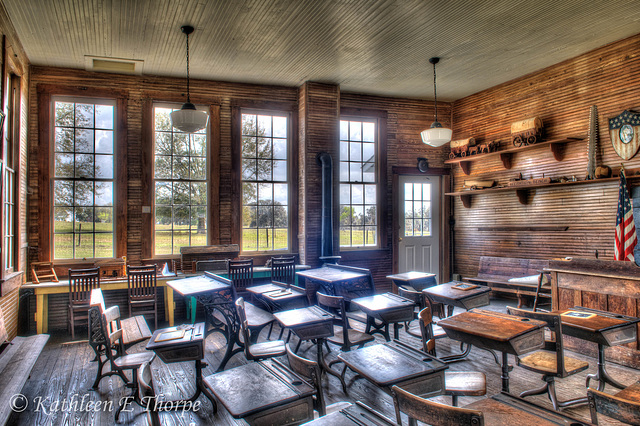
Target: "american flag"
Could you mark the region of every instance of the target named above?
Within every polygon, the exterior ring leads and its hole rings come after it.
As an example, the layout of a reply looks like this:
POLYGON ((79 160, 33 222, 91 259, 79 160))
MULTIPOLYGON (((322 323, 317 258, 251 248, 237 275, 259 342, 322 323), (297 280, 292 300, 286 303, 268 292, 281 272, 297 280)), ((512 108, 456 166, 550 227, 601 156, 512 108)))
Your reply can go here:
POLYGON ((623 170, 621 170, 620 175, 619 197, 615 233, 615 260, 630 261, 634 261, 633 251, 637 243, 637 238, 632 206, 627 187, 626 178, 623 170))

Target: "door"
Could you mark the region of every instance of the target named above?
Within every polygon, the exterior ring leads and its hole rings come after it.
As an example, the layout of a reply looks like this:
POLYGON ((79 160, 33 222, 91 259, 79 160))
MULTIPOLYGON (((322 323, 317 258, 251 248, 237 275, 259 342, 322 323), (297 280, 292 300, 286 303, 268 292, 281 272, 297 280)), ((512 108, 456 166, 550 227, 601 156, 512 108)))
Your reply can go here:
POLYGON ((439 283, 440 201, 441 197, 440 190, 440 176, 399 176, 399 198, 400 202, 399 211, 399 246, 398 261, 399 273, 411 271, 418 271, 436 274, 436 278, 439 283))

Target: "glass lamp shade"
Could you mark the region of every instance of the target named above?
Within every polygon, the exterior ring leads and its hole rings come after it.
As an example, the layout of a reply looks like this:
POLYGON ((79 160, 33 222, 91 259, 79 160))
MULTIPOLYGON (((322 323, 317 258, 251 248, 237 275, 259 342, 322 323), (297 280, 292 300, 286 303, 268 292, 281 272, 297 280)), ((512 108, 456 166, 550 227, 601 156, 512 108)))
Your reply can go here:
POLYGON ((422 142, 433 147, 439 147, 451 141, 452 135, 452 130, 447 128, 443 128, 441 124, 437 121, 432 124, 430 128, 425 130, 421 132, 422 142))
POLYGON ((206 112, 197 110, 192 103, 185 103, 180 110, 174 111, 170 114, 173 127, 187 133, 191 133, 199 131, 207 127, 208 117, 206 112))

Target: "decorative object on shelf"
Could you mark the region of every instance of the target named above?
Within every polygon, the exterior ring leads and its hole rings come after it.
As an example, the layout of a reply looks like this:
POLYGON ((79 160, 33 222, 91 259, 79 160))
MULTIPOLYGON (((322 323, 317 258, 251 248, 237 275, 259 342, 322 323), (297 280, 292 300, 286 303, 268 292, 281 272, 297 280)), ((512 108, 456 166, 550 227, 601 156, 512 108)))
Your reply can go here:
POLYGON ((428 169, 428 161, 426 158, 422 158, 420 156, 417 160, 417 167, 420 172, 425 173, 428 169))
POLYGON ((464 183, 464 187, 473 190, 477 189, 481 189, 493 187, 496 181, 492 180, 479 180, 475 179, 477 180, 465 180, 464 183))
POLYGON ((199 131, 207 127, 208 117, 206 112, 197 110, 194 104, 190 100, 190 90, 189 59, 189 36, 195 29, 191 26, 182 26, 181 29, 186 36, 186 59, 187 81, 187 102, 183 104, 180 110, 174 111, 170 114, 173 127, 187 133, 191 133, 199 131))
POLYGON ((613 146, 617 154, 624 160, 629 160, 635 156, 640 146, 640 113, 628 110, 625 110, 619 115, 608 120, 609 126, 609 134, 611 138, 613 146))
POLYGON ((439 57, 433 57, 428 60, 433 65, 434 85, 434 94, 435 116, 435 121, 431 124, 430 128, 421 132, 422 141, 426 144, 435 147, 439 147, 451 141, 452 129, 444 128, 439 121, 438 123, 437 108, 436 74, 436 65, 440 59, 439 57))
POLYGON ((595 170, 594 175, 596 179, 608 178, 611 177, 612 171, 610 167, 606 166, 597 166, 595 170))
POLYGON ((511 128, 511 132, 512 142, 515 147, 519 147, 525 145, 531 145, 542 140, 544 133, 543 121, 538 117, 531 118, 512 123, 511 128))
POLYGON ((547 177, 542 177, 544 178, 532 178, 525 180, 515 180, 508 182, 507 186, 509 187, 513 187, 530 186, 535 185, 548 184, 552 182, 551 178, 547 177))
POLYGON ((477 151, 477 153, 488 153, 496 151, 499 146, 499 141, 491 141, 489 142, 476 145, 477 151))
POLYGON ((452 141, 451 140, 450 147, 451 151, 448 158, 452 159, 458 156, 465 157, 468 155, 476 154, 477 152, 475 138, 474 137, 452 141))
POLYGON ((126 276, 126 260, 123 258, 112 258, 107 259, 102 259, 94 261, 94 266, 99 267, 102 275, 100 280, 109 279, 114 279, 126 276))
POLYGON ((588 150, 587 157, 588 155, 587 174, 586 179, 595 179, 596 158, 598 147, 598 130, 597 109, 597 105, 592 105, 590 111, 589 125, 588 142, 588 150))

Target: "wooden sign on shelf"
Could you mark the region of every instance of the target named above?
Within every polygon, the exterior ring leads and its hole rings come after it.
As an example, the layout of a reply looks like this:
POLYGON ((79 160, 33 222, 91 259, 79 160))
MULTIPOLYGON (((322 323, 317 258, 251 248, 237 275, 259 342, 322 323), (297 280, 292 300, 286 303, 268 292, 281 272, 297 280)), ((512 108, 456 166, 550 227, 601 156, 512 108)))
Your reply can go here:
POLYGON ((509 187, 516 187, 536 185, 545 184, 551 183, 551 178, 547 177, 543 177, 545 178, 533 178, 526 180, 517 180, 508 182, 507 185, 509 187))

